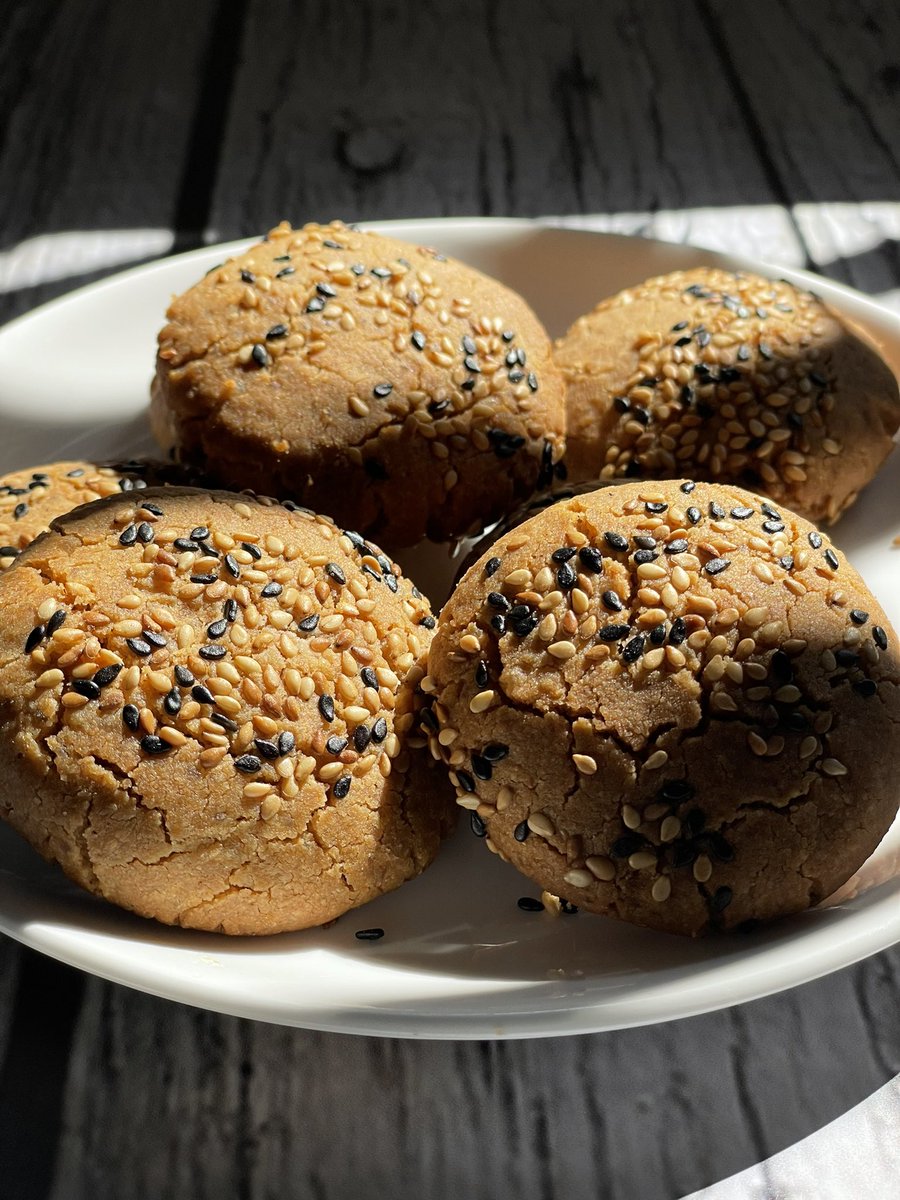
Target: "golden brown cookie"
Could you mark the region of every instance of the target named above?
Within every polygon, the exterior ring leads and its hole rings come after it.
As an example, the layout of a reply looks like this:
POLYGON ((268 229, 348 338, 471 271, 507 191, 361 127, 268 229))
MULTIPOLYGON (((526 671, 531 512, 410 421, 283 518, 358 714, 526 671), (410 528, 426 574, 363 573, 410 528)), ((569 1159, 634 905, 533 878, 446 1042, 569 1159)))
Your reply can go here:
POLYGON ((334 223, 294 229, 282 223, 262 243, 213 271, 172 303, 161 335, 150 413, 155 436, 185 462, 213 471, 223 484, 291 497, 377 538, 390 548, 413 544, 425 536, 440 541, 483 527, 550 475, 563 447, 564 406, 562 381, 552 362, 549 338, 524 300, 498 282, 440 253, 334 223))
POLYGON ((55 521, 0 578, 0 807, 8 822, 81 885, 111 901, 162 922, 238 934, 265 934, 324 923, 415 876, 431 861, 448 826, 449 788, 424 755, 407 747, 407 732, 415 721, 416 689, 434 622, 427 602, 377 549, 322 517, 233 493, 166 488, 113 496, 55 521))
POLYGON ((900 396, 896 379, 879 355, 813 294, 783 282, 705 267, 654 278, 602 302, 589 314, 579 319, 556 345, 554 354, 567 382, 567 463, 571 479, 670 478, 684 475, 756 488, 814 521, 833 522, 852 502, 888 456, 900 419, 900 396))
POLYGON ((430 737, 432 752, 447 761, 461 806, 475 809, 486 825, 488 845, 549 891, 587 909, 677 933, 695 934, 804 909, 834 892, 873 851, 896 813, 900 746, 900 671, 895 634, 859 575, 819 532, 804 519, 734 486, 672 481, 620 485, 563 501, 506 534, 470 569, 441 614, 422 688, 433 694, 437 727, 430 737))
POLYGON ((166 482, 174 482, 184 473, 171 464, 147 460, 101 463, 78 460, 66 460, 12 472, 0 478, 0 571, 4 570, 32 540, 49 527, 52 520, 80 505, 108 496, 166 482))

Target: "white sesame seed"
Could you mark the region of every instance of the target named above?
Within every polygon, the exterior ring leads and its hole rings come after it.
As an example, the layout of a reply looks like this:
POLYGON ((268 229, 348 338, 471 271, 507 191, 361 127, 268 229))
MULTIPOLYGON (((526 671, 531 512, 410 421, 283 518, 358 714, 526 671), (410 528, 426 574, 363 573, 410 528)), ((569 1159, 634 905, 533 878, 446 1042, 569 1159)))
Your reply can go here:
POLYGON ((487 689, 476 694, 469 702, 469 708, 472 713, 480 713, 486 711, 494 703, 495 697, 495 690, 487 689))
POLYGON ((572 886, 580 888, 587 887, 594 881, 594 877, 589 870, 576 868, 567 872, 564 876, 564 881, 572 886))
POLYGON ((848 774, 848 768, 841 762, 834 758, 826 758, 821 765, 821 769, 826 775, 833 776, 842 776, 848 774))
POLYGON ((572 760, 576 768, 581 774, 588 775, 593 775, 598 769, 596 761, 593 757, 579 753, 572 754, 572 760))
POLYGON ((575 655, 576 651, 576 647, 571 641, 558 641, 548 646, 547 651, 551 656, 564 661, 575 655))
POLYGON ((671 881, 668 876, 662 876, 654 881, 651 890, 652 899, 657 902, 664 902, 670 897, 672 888, 671 881))
POLYGON ((586 858, 585 867, 598 879, 605 882, 609 882, 615 878, 616 871, 615 866, 611 859, 606 856, 598 855, 586 858))

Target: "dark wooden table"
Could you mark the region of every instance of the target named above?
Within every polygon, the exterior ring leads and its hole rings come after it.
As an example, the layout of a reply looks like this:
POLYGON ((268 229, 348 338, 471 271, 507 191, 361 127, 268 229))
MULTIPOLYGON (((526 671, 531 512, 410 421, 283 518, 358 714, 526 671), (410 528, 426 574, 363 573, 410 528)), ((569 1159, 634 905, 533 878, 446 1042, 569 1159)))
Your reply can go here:
MULTIPOLYGON (((395 0, 205 0, 115 4, 101 0, 6 2, 0 32, 0 321, 138 256, 261 231, 279 218, 632 213, 631 228, 654 227, 652 214, 674 209, 688 231, 716 208, 721 229, 779 230, 803 263, 876 294, 900 290, 900 9, 893 0, 585 0, 435 0, 414 5, 395 0), (754 206, 721 225, 723 208, 754 206)), ((342 1198, 676 1197, 765 1158, 840 1115, 900 1071, 900 951, 896 948, 797 991, 709 1016, 643 1030, 551 1041, 467 1044, 392 1042, 280 1029, 192 1010, 91 979, 4 941, 0 945, 0 1196, 17 1200, 145 1197, 342 1198)))

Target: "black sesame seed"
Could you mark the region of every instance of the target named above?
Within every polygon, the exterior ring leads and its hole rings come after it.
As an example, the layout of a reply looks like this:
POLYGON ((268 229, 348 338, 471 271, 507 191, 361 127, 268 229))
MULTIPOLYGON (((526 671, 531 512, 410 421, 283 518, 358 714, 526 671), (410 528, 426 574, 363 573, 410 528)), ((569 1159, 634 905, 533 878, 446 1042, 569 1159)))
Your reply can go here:
POLYGON ((85 697, 90 700, 94 700, 98 698, 100 694, 100 687, 93 680, 84 678, 71 680, 71 690, 85 697))
POLYGON ((623 413, 628 411, 631 407, 627 398, 622 396, 615 396, 613 402, 614 406, 618 411, 623 413))
POLYGON ((332 794, 337 799, 343 799, 348 795, 352 782, 352 778, 349 774, 345 774, 337 779, 332 788, 332 794))
POLYGON ((207 634, 209 638, 216 639, 221 638, 225 633, 227 629, 227 622, 224 617, 212 623, 207 628, 207 634))
POLYGON ((192 688, 191 694, 193 699, 200 704, 207 704, 211 705, 215 702, 213 694, 205 686, 200 684, 196 684, 192 688))
POLYGON ((684 817, 682 821, 682 827, 686 836, 694 838, 704 829, 706 822, 706 815, 703 810, 696 808, 692 808, 684 817))
POLYGON ((354 731, 353 737, 354 747, 357 752, 361 754, 365 751, 369 744, 371 736, 369 728, 365 725, 360 725, 354 731))
POLYGON ((140 638, 135 637, 126 639, 126 643, 133 652, 142 657, 147 657, 153 652, 150 643, 140 638))
POLYGON ((825 561, 832 570, 837 570, 839 567, 839 560, 834 551, 830 548, 825 550, 824 555, 825 561))
POLYGON ((427 615, 422 617, 419 623, 427 629, 434 629, 436 626, 436 620, 432 615, 427 615))
POLYGON ((239 728, 238 724, 234 720, 219 712, 214 712, 210 715, 210 719, 222 728, 229 732, 237 732, 239 728))
POLYGON ((338 755, 347 747, 348 741, 347 737, 342 737, 338 735, 333 735, 326 740, 326 749, 329 754, 334 755, 338 755))
POLYGON ((130 704, 123 707, 122 713, 123 721, 128 728, 133 731, 137 730, 139 726, 140 714, 139 710, 134 704, 130 704))
POLYGON ((214 645, 204 645, 199 648, 199 655, 204 659, 210 661, 223 659, 227 652, 226 646, 214 645))
POLYGON ((611 611, 616 612, 621 612, 624 606, 622 600, 615 591, 608 590, 602 593, 601 600, 605 607, 611 611))
POLYGON ((685 494, 689 494, 694 491, 696 484, 692 481, 686 481, 680 485, 681 492, 685 494))
POLYGON ((190 576, 191 583, 192 582, 205 585, 216 582, 217 576, 214 574, 207 573, 205 574, 194 574, 190 576))
POLYGON ((710 517, 717 519, 723 519, 726 515, 724 508, 716 502, 710 502, 708 509, 710 517))
POLYGON ((687 509, 686 514, 691 524, 696 525, 702 519, 702 515, 699 509, 693 506, 692 506, 687 509))
POLYGON ((278 323, 269 328, 266 334, 266 340, 276 340, 287 336, 289 332, 288 326, 282 323, 278 323))
POLYGON ((271 581, 264 586, 260 593, 262 597, 267 598, 279 596, 282 592, 282 585, 276 581, 271 581))
POLYGON ((338 564, 330 562, 325 565, 325 574, 334 581, 342 585, 346 584, 346 577, 343 571, 338 564))
POLYGON ((818 550, 822 545, 823 538, 817 531, 811 531, 808 535, 808 540, 811 547, 818 550))
POLYGON ((76 468, 66 473, 66 478, 78 478, 82 477, 85 473, 84 468, 76 468))
POLYGON ((722 886, 717 889, 710 901, 710 906, 714 912, 718 913, 723 911, 731 904, 733 897, 733 892, 731 888, 727 886, 722 886))
POLYGON ((370 667, 363 667, 360 672, 361 679, 366 687, 378 688, 378 684, 377 677, 374 670, 370 667))
POLYGON ((227 571, 232 577, 236 579, 240 577, 240 567, 231 553, 225 555, 224 560, 224 565, 227 571))
POLYGON ((289 266, 283 268, 277 272, 276 271, 275 278, 278 279, 283 278, 291 275, 295 273, 295 269, 289 266))
POLYGON ((766 502, 762 502, 760 506, 762 512, 765 516, 775 520, 781 520, 780 513, 766 502))
POLYGON ((643 653, 645 644, 645 638, 641 635, 636 635, 627 642, 623 648, 622 655, 624 661, 630 663, 637 661, 643 653))
POLYGON ((522 896, 517 901, 517 905, 520 910, 527 912, 531 912, 535 913, 544 911, 544 906, 540 900, 529 896, 522 896))
POLYGON ((659 556, 657 552, 646 549, 640 549, 634 553, 634 562, 638 565, 642 565, 656 560, 659 556))
POLYGON ((272 760, 279 757, 279 749, 276 741, 260 738, 254 739, 254 745, 261 756, 266 759, 272 760))
POLYGON ((869 615, 867 612, 857 609, 852 609, 849 614, 852 622, 858 626, 862 626, 868 621, 869 615))
POLYGON ((676 646, 682 644, 685 640, 687 636, 687 629, 686 624, 683 618, 679 616, 673 620, 669 633, 668 640, 670 645, 676 646))
POLYGON ((767 520, 762 525, 763 531, 770 534, 774 534, 783 531, 785 527, 783 523, 779 520, 767 520))
POLYGON ((464 770, 459 769, 456 773, 459 786, 465 793, 473 793, 475 790, 475 783, 471 774, 464 770))
POLYGON ((223 603, 223 615, 226 622, 234 622, 238 614, 238 606, 236 600, 229 598, 223 603))
POLYGON ((645 840, 640 834, 634 833, 627 833, 616 840, 609 851, 612 858, 626 858, 640 849, 645 845, 645 840))
POLYGON ((298 628, 304 632, 312 632, 318 627, 319 617, 317 614, 313 614, 298 622, 298 628))
POLYGON ((483 757, 490 763, 495 763, 504 759, 509 755, 509 748, 506 744, 493 742, 485 746, 482 752, 483 757))
POLYGON ((487 684, 489 680, 489 672, 487 663, 483 660, 480 660, 475 667, 474 678, 476 685, 480 688, 484 688, 487 684))
POLYGON ((113 683, 123 669, 123 665, 119 663, 113 663, 99 669, 93 676, 93 682, 99 688, 105 687, 113 683))
POLYGON ((384 576, 383 581, 391 592, 397 593, 399 589, 399 584, 395 574, 389 574, 384 576))
POLYGON ((733 861, 735 856, 734 849, 722 834, 712 831, 703 836, 703 842, 715 860, 722 863, 729 863, 733 861))
POLYGON ((488 593, 487 602, 489 606, 502 612, 508 612, 511 607, 510 601, 501 593, 494 591, 488 593))
POLYGON ((645 426, 649 424, 651 418, 647 410, 639 406, 634 406, 632 409, 632 415, 637 421, 645 426))
POLYGON ((630 632, 630 626, 626 624, 607 624, 598 630, 598 636, 601 641, 608 642, 616 642, 627 636, 630 632))
POLYGON ((671 844, 667 856, 671 866, 677 870, 693 864, 698 854, 698 849, 689 841, 678 840, 671 844))
POLYGON ((780 683, 789 683, 793 678, 793 668, 790 657, 782 650, 777 650, 773 653, 770 665, 770 670, 775 680, 780 683))
POLYGON ((622 535, 613 531, 608 531, 604 533, 604 539, 609 548, 616 551, 628 551, 628 540, 622 535))
POLYGON ((469 811, 469 818, 470 828, 475 837, 484 838, 487 834, 487 829, 485 823, 476 811, 469 811))
POLYGON ((512 631, 518 638, 524 638, 531 634, 539 623, 540 619, 539 613, 535 610, 528 609, 525 615, 513 622, 511 617, 510 620, 512 631))
POLYGON ((827 387, 827 379, 818 372, 813 371, 809 373, 809 380, 820 387, 827 387))
POLYGON ((592 547, 584 547, 578 551, 579 562, 589 573, 598 574, 602 573, 602 556, 599 550, 592 547))
POLYGON ((143 751, 150 755, 158 755, 170 751, 173 747, 158 736, 148 734, 140 739, 140 746, 143 751))
POLYGON ((181 695, 176 688, 172 688, 166 695, 163 701, 163 707, 168 714, 174 716, 178 714, 182 705, 182 700, 181 695))
POLYGON ((664 644, 666 637, 666 628, 665 623, 660 623, 652 628, 649 635, 649 640, 651 645, 658 646, 664 644))
POLYGON ((664 548, 667 554, 677 554, 684 553, 688 548, 688 543, 686 539, 676 539, 666 544, 664 548))
POLYGON ((373 395, 377 398, 384 398, 391 394, 394 385, 390 383, 382 383, 377 385, 373 389, 373 395))
POLYGON ((483 755, 473 754, 471 760, 473 773, 477 779, 484 781, 489 781, 492 776, 492 766, 489 760, 483 755))
POLYGON ((521 843, 526 841, 530 835, 530 831, 527 820, 523 820, 514 828, 514 836, 515 840, 521 843))
POLYGON ((278 737, 278 751, 281 756, 288 755, 294 751, 296 744, 295 735, 289 731, 282 731, 278 737))
POLYGON ((873 639, 878 647, 883 651, 886 651, 888 647, 888 639, 885 630, 880 626, 873 626, 872 633, 873 639))
POLYGON ((782 557, 778 560, 783 569, 790 572, 794 567, 794 561, 793 556, 787 555, 782 557))
POLYGON ((137 526, 130 524, 122 531, 119 537, 119 543, 123 546, 129 546, 134 544, 137 539, 137 526))
POLYGON ((419 351, 423 350, 426 344, 426 339, 424 334, 418 330, 414 330, 411 335, 410 340, 412 345, 419 351))
POLYGON ((47 630, 43 624, 39 624, 32 629, 26 639, 24 646, 24 653, 29 654, 37 647, 44 638, 47 630))
POLYGON ((743 520, 748 518, 754 514, 754 510, 752 508, 744 506, 734 506, 731 510, 730 516, 734 519, 739 520, 743 520))
POLYGON ((875 681, 871 679, 862 679, 853 684, 854 690, 863 697, 868 699, 874 696, 877 691, 877 685, 875 681))
POLYGON ((255 364, 260 368, 268 366, 271 360, 269 355, 265 347, 262 343, 254 343, 250 357, 255 364))
POLYGON ((144 631, 143 637, 146 641, 156 648, 162 648, 166 646, 166 638, 162 635, 151 630, 144 631))
POLYGON ((668 510, 668 505, 662 502, 653 502, 649 501, 645 503, 645 508, 648 514, 653 515, 657 515, 663 513, 668 510))
POLYGON ((28 510, 28 505, 24 502, 20 502, 14 509, 12 514, 14 519, 17 520, 24 516, 28 510))
POLYGON ((318 709, 322 718, 327 722, 332 722, 335 718, 335 708, 333 699, 330 695, 324 694, 319 697, 318 704, 318 709))
POLYGON ((246 774, 251 774, 259 772, 262 766, 260 759, 256 756, 251 754, 244 754, 234 759, 234 765, 237 770, 246 774))
POLYGON ((855 667, 858 663, 858 654, 852 650, 842 647, 835 652, 835 657, 837 664, 843 667, 855 667))
POLYGON ((709 560, 705 565, 705 571, 710 575, 716 575, 724 571, 731 565, 730 560, 720 557, 709 560))
POLYGON ((252 543, 246 542, 242 542, 242 547, 255 561, 259 561, 262 557, 262 552, 259 547, 252 543))
POLYGON ((380 716, 375 722, 372 727, 371 734, 371 739, 373 743, 380 744, 386 738, 388 730, 386 719, 380 716))
POLYGON ((501 559, 498 557, 491 557, 486 563, 484 568, 486 577, 489 577, 493 575, 501 565, 501 559))
POLYGON ((18 557, 21 551, 15 547, 6 545, 8 546, 0 546, 0 557, 9 557, 14 558, 18 557))
POLYGON ((551 555, 551 559, 557 563, 564 563, 569 561, 576 553, 575 548, 569 547, 563 547, 554 551, 551 555))
POLYGON ((198 550, 198 546, 196 542, 187 538, 179 537, 174 540, 172 547, 180 552, 192 552, 198 550))
POLYGON ((673 803, 683 803, 690 799, 694 796, 695 789, 687 780, 673 779, 663 782, 659 794, 662 800, 673 803))
POLYGON ((374 927, 356 931, 355 936, 358 940, 378 940, 384 936, 384 929, 374 927))
POLYGON ((560 589, 564 591, 570 590, 574 586, 577 581, 577 573, 569 563, 565 562, 559 568, 556 574, 557 583, 560 589))

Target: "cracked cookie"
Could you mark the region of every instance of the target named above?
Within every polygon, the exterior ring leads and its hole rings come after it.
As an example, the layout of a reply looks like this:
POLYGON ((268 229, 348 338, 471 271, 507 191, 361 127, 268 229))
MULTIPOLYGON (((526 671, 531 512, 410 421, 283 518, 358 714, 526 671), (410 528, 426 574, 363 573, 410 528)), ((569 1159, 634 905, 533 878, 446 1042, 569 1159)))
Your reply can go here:
POLYGON ((484 527, 550 477, 563 449, 564 389, 544 329, 523 299, 498 282, 438 252, 335 223, 294 229, 283 223, 249 251, 219 267, 173 302, 160 336, 150 418, 157 439, 183 461, 212 472, 223 485, 285 495, 374 536, 390 549, 414 544, 424 537, 441 542, 484 527))
POLYGON ((262 498, 181 487, 117 494, 59 519, 0 576, 0 810, 9 823, 80 885, 117 904, 167 923, 236 934, 264 934, 322 924, 418 875, 434 857, 452 816, 452 792, 426 755, 410 744, 424 657, 435 625, 427 601, 376 547, 322 517, 262 498))
POLYGON ((111 495, 161 483, 178 481, 183 472, 168 463, 139 460, 117 463, 97 463, 79 460, 69 460, 32 467, 10 473, 0 478, 0 572, 11 565, 26 546, 49 526, 53 519, 80 505, 111 495))
POLYGON ((445 760, 461 806, 474 811, 488 846, 550 892, 582 908, 669 931, 693 935, 804 909, 834 892, 874 850, 896 814, 900 763, 900 670, 895 633, 858 574, 811 523, 737 486, 669 481, 623 484, 561 501, 504 535, 471 567, 441 614, 422 687, 434 700, 423 725, 433 756, 445 760))
POLYGON ((554 348, 567 385, 567 465, 572 479, 670 478, 686 475, 758 489, 815 522, 833 522, 856 498, 887 457, 900 422, 900 395, 896 379, 881 357, 817 297, 787 283, 703 267, 656 278, 609 298, 578 320, 554 348))

